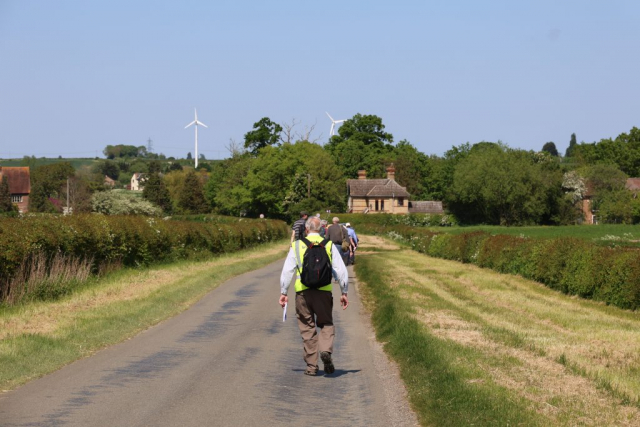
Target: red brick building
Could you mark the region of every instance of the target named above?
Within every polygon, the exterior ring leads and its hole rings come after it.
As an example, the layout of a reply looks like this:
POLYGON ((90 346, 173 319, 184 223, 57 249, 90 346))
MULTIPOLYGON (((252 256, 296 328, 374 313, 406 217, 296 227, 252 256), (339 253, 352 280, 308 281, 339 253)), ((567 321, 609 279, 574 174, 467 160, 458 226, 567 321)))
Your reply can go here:
POLYGON ((28 211, 30 190, 30 171, 29 167, 0 167, 0 181, 4 175, 7 177, 12 203, 18 206, 19 211, 23 213, 28 211))

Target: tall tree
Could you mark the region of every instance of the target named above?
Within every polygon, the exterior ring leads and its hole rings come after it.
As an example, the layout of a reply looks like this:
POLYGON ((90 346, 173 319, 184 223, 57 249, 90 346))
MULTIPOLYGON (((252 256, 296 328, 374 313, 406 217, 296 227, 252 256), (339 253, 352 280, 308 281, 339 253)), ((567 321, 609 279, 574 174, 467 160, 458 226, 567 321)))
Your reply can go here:
POLYGON ((186 159, 189 160, 193 160, 193 158, 191 152, 188 152, 186 159))
POLYGON ((569 145, 566 150, 565 155, 565 157, 572 157, 574 153, 573 152, 574 149, 577 144, 576 135, 575 133, 572 133, 569 145))
POLYGON ((9 188, 8 181, 7 177, 3 175, 0 184, 0 213, 12 212, 15 209, 11 201, 11 196, 9 188))
POLYGON ((253 130, 246 133, 244 137, 245 141, 244 146, 254 155, 256 155, 260 149, 269 146, 274 145, 280 140, 280 135, 283 130, 282 126, 276 123, 271 121, 268 117, 264 117, 253 125, 253 130))
POLYGON ((38 167, 31 173, 32 190, 29 199, 29 210, 33 212, 49 212, 57 210, 51 205, 50 198, 61 198, 61 190, 66 182, 66 179, 74 176, 75 171, 69 162, 62 162, 38 167))
POLYGON ((184 213, 193 214, 206 213, 208 210, 207 204, 205 200, 203 189, 203 185, 198 175, 195 171, 191 170, 186 174, 178 202, 179 207, 184 213))
POLYGON ((335 162, 347 177, 353 178, 357 177, 357 171, 361 169, 367 170, 367 176, 374 178, 380 178, 385 176, 385 165, 394 159, 393 146, 393 135, 385 131, 385 127, 380 117, 373 115, 365 115, 357 114, 353 117, 345 121, 338 131, 339 135, 332 136, 325 148, 330 152, 335 162))
POLYGON ((546 171, 554 164, 537 163, 531 153, 521 150, 512 150, 500 144, 485 145, 480 149, 472 149, 468 156, 456 166, 453 183, 448 193, 449 209, 465 223, 483 223, 505 225, 528 224, 540 223, 550 216, 549 198, 553 188, 559 189, 557 196, 561 196, 560 190, 562 175, 557 171, 552 174, 546 171), (555 179, 547 179, 551 175, 555 179))
POLYGON ((156 171, 151 174, 145 184, 143 191, 143 198, 153 203, 161 208, 165 213, 170 214, 173 207, 170 194, 168 189, 159 173, 156 171))
POLYGON ((545 143, 542 148, 542 152, 547 152, 551 155, 556 157, 560 155, 556 147, 555 143, 550 141, 550 142, 545 143))

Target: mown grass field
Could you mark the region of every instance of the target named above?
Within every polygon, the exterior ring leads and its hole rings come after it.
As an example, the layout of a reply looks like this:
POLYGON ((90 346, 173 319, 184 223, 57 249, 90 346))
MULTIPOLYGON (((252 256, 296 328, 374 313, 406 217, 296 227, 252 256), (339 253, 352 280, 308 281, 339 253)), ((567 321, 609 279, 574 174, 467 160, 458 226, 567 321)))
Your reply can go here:
POLYGON ((360 289, 372 311, 378 339, 385 343, 385 349, 398 363, 412 403, 423 425, 453 426, 512 425, 541 426, 635 426, 640 425, 640 314, 561 294, 538 283, 515 276, 501 274, 466 264, 428 257, 379 237, 362 236, 356 267, 360 289))
POLYGON ((96 279, 98 283, 79 289, 71 295, 52 302, 35 302, 9 307, 0 307, 0 391, 10 389, 55 370, 77 359, 88 356, 100 349, 124 340, 153 325, 186 309, 207 293, 231 277, 259 268, 285 256, 288 249, 288 240, 260 245, 256 248, 236 252, 202 261, 182 261, 141 270, 121 270, 101 279, 96 279))
POLYGON ((608 224, 600 224, 596 225, 554 226, 533 226, 515 227, 493 226, 483 226, 429 227, 432 231, 455 234, 468 233, 477 231, 481 231, 496 235, 500 234, 529 237, 534 238, 547 238, 572 237, 590 240, 596 243, 609 245, 616 244, 636 246, 640 246, 640 225, 608 224))

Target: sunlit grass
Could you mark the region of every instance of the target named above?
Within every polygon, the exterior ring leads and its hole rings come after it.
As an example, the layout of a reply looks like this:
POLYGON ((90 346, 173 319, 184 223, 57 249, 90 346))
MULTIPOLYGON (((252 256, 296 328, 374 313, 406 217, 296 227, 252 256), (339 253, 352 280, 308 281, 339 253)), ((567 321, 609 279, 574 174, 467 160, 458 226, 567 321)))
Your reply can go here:
MULTIPOLYGON (((361 256, 356 267, 359 278, 367 283, 363 288, 374 310, 374 318, 380 340, 388 342, 386 348, 399 362, 414 405, 424 425, 640 425, 640 314, 622 310, 591 301, 566 296, 534 282, 465 264, 433 258, 399 247, 394 250, 368 251, 365 242, 361 248, 369 253, 361 256), (441 410, 443 395, 452 404, 441 410)), ((375 245, 380 238, 363 236, 363 241, 375 245)))
POLYGON ((9 389, 50 372, 76 359, 85 357, 106 346, 126 339, 151 326, 186 309, 210 291, 231 277, 256 269, 285 256, 288 246, 287 242, 280 241, 210 259, 206 261, 183 261, 142 270, 120 270, 98 280, 90 287, 82 288, 59 300, 46 302, 38 301, 0 309, 0 390, 9 389))

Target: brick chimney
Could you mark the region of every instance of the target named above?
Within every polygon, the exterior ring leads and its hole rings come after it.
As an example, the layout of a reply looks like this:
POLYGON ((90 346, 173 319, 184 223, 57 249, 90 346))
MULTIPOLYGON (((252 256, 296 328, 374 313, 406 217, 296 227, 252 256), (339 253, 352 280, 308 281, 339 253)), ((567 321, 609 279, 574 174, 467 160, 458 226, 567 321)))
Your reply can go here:
POLYGON ((358 173, 358 179, 366 179, 366 170, 359 170, 358 173))
POLYGON ((387 179, 394 180, 395 180, 395 168, 393 163, 386 169, 387 173, 387 179))

